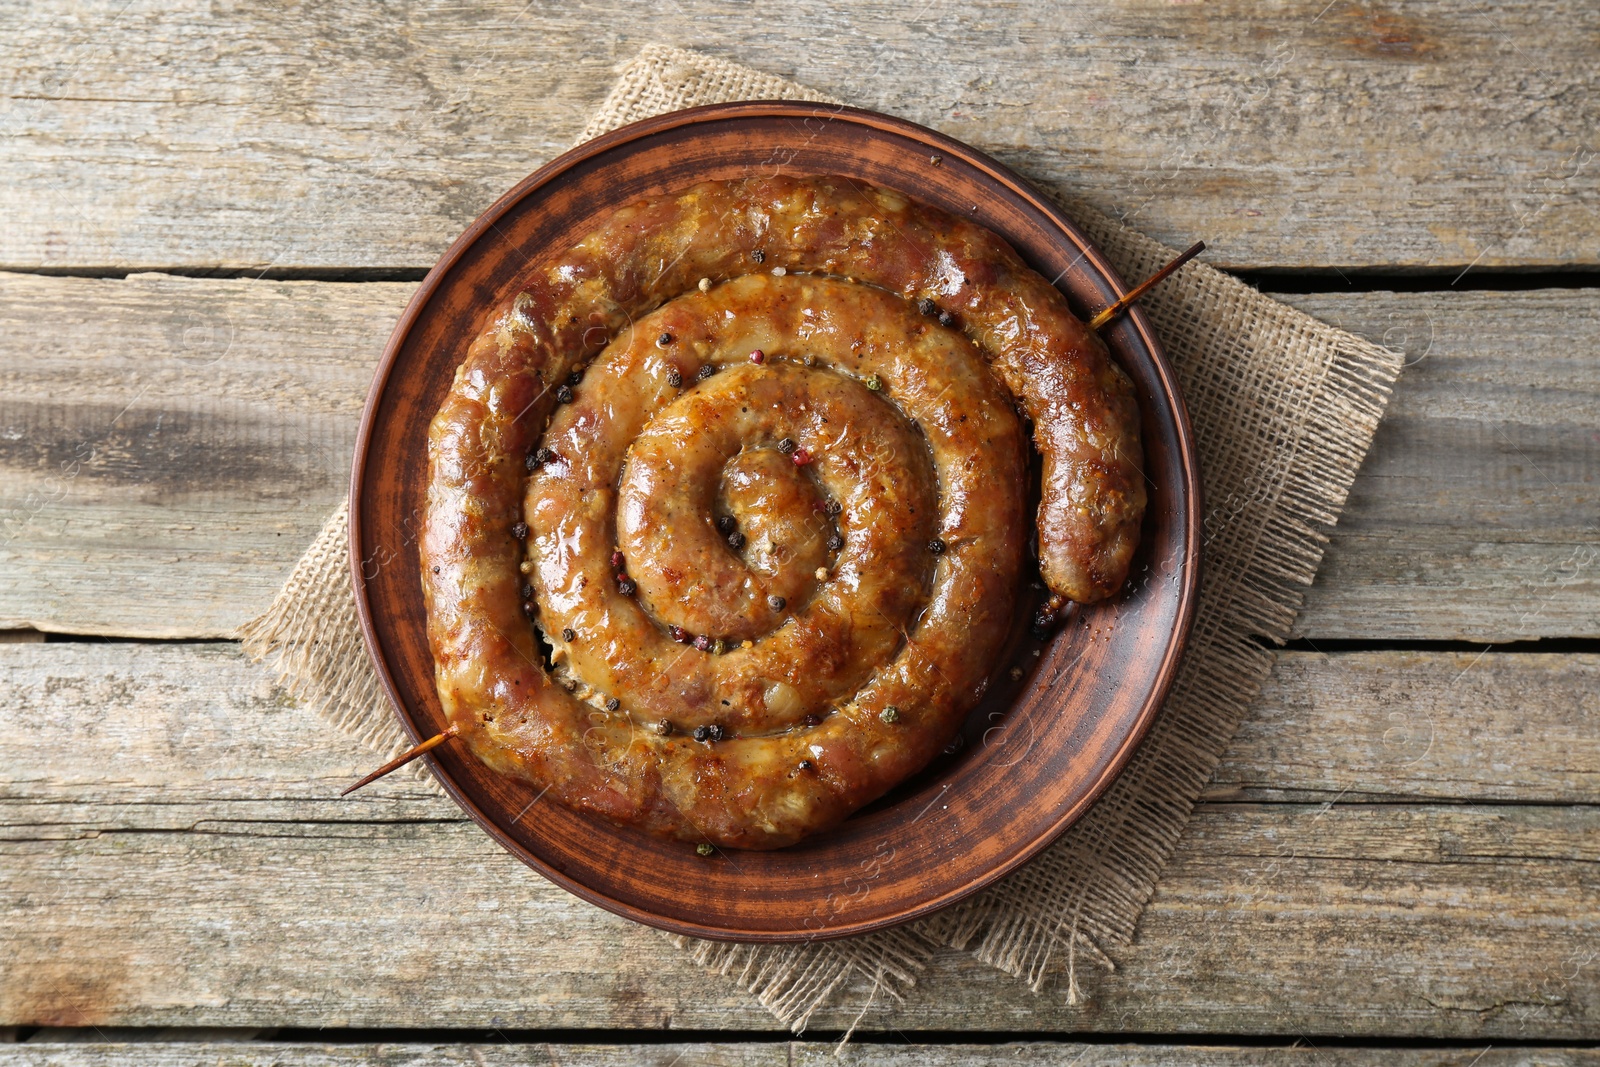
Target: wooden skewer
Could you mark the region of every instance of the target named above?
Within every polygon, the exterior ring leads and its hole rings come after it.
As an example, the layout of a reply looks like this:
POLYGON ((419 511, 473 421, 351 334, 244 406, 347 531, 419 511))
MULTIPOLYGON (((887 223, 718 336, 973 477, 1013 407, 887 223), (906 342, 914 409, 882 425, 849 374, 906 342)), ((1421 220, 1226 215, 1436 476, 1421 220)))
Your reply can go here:
POLYGON ((341 792, 342 797, 396 770, 447 740, 456 736, 459 728, 453 724, 444 731, 420 743, 361 779, 351 786, 341 792))
POLYGON ((1115 302, 1095 315, 1088 323, 1090 328, 1098 331, 1119 315, 1144 294, 1206 248, 1204 241, 1195 244, 1115 302))

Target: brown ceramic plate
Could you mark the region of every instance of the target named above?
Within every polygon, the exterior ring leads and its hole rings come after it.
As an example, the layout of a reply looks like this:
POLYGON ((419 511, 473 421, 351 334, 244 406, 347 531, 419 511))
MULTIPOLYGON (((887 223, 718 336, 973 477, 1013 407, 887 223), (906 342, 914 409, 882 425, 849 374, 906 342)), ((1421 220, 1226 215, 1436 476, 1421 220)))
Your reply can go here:
MULTIPOLYGON (((1198 574, 1198 473, 1191 434, 1174 377, 1146 320, 1135 310, 1104 334, 1140 394, 1151 503, 1129 589, 1115 601, 1079 611, 1048 643, 1031 642, 1020 626, 992 698, 972 716, 965 746, 837 828, 784 850, 699 856, 686 844, 658 839, 541 801, 533 786, 489 772, 460 747, 445 745, 430 755, 436 776, 465 811, 511 852, 562 887, 613 912, 669 931, 706 938, 770 941, 839 937, 883 928, 935 911, 995 881, 1041 850, 1078 819, 1123 767, 1171 685, 1190 624, 1198 574)), ((358 609, 370 655, 407 731, 419 741, 444 728, 426 636, 416 539, 424 500, 427 427, 484 316, 540 258, 568 248, 625 202, 702 181, 770 172, 846 175, 891 188, 973 219, 1003 236, 1043 275, 1054 279, 1085 319, 1126 289, 1073 223, 1013 172, 972 148, 925 128, 868 111, 801 103, 757 102, 695 108, 638 122, 568 152, 521 182, 472 225, 433 268, 400 319, 374 379, 356 447, 350 509, 352 560, 358 609)))

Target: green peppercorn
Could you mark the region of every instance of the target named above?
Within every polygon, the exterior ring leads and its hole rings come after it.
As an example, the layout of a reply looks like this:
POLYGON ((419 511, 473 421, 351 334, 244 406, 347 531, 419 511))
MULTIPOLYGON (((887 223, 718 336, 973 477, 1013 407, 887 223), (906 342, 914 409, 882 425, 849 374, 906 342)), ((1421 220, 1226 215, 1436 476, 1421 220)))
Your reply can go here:
POLYGON ((695 850, 697 854, 703 857, 707 857, 714 854, 714 847, 708 843, 703 842, 696 845, 695 850))
POLYGON ((879 716, 880 720, 886 724, 893 724, 899 721, 900 717, 900 712, 897 706, 889 705, 882 710, 879 716))

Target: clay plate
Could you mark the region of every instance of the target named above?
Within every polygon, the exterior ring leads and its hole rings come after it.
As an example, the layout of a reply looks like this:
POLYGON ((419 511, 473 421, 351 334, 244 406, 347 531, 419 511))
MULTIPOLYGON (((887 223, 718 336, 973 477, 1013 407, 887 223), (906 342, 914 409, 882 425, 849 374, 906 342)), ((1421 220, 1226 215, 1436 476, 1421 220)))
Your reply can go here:
MULTIPOLYGON (((619 915, 674 932, 705 938, 768 941, 840 937, 879 929, 931 913, 997 880, 1042 849, 1079 818, 1122 768, 1171 686, 1190 623, 1198 575, 1199 494, 1193 442, 1175 379, 1146 320, 1136 311, 1104 333, 1113 353, 1135 382, 1140 397, 1151 503, 1128 591, 1114 602, 1079 611, 1046 645, 1028 641, 1020 626, 992 697, 969 722, 966 746, 839 827, 786 850, 699 855, 687 844, 656 839, 540 800, 534 787, 489 773, 462 747, 446 744, 429 756, 436 776, 465 811, 512 853, 565 889, 619 915)), ((568 248, 622 203, 707 180, 767 173, 842 174, 892 188, 973 219, 1008 239, 1031 265, 1060 286, 1083 318, 1126 290, 1104 259, 1051 203, 1010 170, 968 146, 911 123, 860 110, 802 103, 756 102, 701 107, 644 120, 565 153, 520 183, 468 228, 431 271, 400 319, 377 371, 360 427, 352 480, 350 527, 357 606, 370 655, 408 733, 420 741, 444 728, 426 638, 416 539, 424 501, 427 427, 484 316, 539 258, 568 248)))

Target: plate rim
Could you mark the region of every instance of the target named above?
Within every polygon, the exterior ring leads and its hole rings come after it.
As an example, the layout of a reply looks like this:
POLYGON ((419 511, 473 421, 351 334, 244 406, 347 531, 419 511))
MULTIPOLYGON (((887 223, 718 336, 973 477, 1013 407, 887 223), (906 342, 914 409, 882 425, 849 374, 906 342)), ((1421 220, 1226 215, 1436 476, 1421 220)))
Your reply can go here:
MULTIPOLYGON (((1016 196, 1059 228, 1119 297, 1130 288, 1092 240, 1053 202, 1018 172, 978 149, 929 127, 868 109, 808 101, 755 99, 702 105, 643 118, 573 147, 536 169, 493 202, 451 244, 421 282, 395 324, 373 375, 356 434, 348 497, 348 552, 351 583, 365 651, 394 714, 413 743, 423 741, 382 654, 363 576, 361 504, 374 421, 400 352, 419 316, 465 252, 524 198, 576 167, 625 143, 686 126, 729 119, 787 117, 841 119, 877 132, 907 137, 959 158, 1016 196)), ((987 869, 963 886, 881 917, 805 931, 739 930, 693 923, 647 911, 573 879, 535 856, 491 819, 430 753, 423 758, 437 783, 476 824, 516 858, 565 891, 621 917, 674 934, 724 942, 783 943, 835 940, 895 927, 939 911, 990 887, 1037 856, 1086 815, 1127 767, 1165 705, 1188 647, 1196 611, 1202 567, 1203 500, 1197 448, 1184 397, 1169 359, 1143 311, 1135 304, 1124 314, 1148 352, 1153 369, 1171 403, 1172 425, 1188 508, 1183 523, 1185 549, 1172 637, 1137 719, 1112 758, 1078 801, 1059 812, 1050 825, 1011 857, 987 869)))

